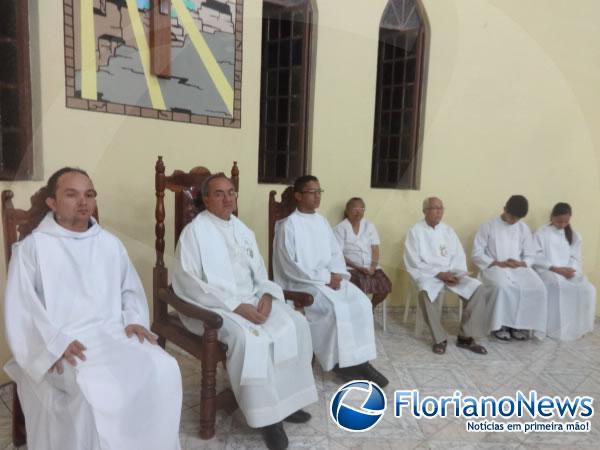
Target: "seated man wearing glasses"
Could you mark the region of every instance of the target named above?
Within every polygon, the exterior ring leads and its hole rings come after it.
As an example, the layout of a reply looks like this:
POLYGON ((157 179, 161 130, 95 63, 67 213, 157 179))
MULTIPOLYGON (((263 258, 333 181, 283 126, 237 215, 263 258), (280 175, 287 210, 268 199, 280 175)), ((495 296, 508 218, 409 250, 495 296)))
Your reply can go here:
POLYGON ((286 289, 308 292, 314 297, 314 304, 304 310, 310 327, 314 352, 324 371, 332 370, 346 380, 359 379, 369 379, 384 388, 389 381, 369 363, 376 355, 373 318, 371 302, 363 292, 351 283, 342 251, 327 220, 315 211, 320 205, 322 191, 318 179, 308 174, 297 179, 294 184, 294 195, 297 202, 297 210, 276 224, 273 257, 275 281, 286 289))
MULTIPOLYGON (((310 414, 300 409, 316 401, 317 395, 311 366, 312 352, 309 327, 305 318, 285 303, 281 288, 269 280, 253 232, 234 216, 237 194, 231 181, 223 173, 209 176, 202 187, 202 200, 206 209, 184 228, 178 241, 172 284, 177 295, 187 301, 217 311, 223 319, 223 325, 219 332, 219 339, 228 345, 227 370, 235 398, 249 426, 261 430, 268 449, 284 449, 289 445, 282 421, 299 423, 309 421, 310 414)), ((195 334, 203 334, 203 323, 181 315, 182 323, 195 334)))
POLYGON ((488 320, 489 310, 483 294, 480 281, 468 276, 466 258, 461 242, 453 229, 442 221, 444 210, 443 202, 438 197, 428 197, 423 203, 424 219, 410 228, 406 236, 404 258, 406 268, 419 291, 419 302, 423 317, 430 330, 434 343, 431 351, 437 354, 445 354, 448 336, 441 323, 441 295, 444 290, 448 290, 456 294, 463 303, 464 309, 457 339, 457 346, 480 354, 487 354, 487 350, 482 346, 475 343, 474 337, 481 337, 487 334, 486 324, 488 320))

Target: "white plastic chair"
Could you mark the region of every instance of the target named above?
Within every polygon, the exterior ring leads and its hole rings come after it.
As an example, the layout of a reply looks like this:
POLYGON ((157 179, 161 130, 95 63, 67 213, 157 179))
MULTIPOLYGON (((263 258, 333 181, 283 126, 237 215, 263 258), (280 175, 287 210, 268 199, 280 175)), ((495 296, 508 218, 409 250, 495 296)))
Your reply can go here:
POLYGON ((382 308, 382 317, 383 333, 387 332, 387 306, 389 295, 388 296, 381 304, 382 308))

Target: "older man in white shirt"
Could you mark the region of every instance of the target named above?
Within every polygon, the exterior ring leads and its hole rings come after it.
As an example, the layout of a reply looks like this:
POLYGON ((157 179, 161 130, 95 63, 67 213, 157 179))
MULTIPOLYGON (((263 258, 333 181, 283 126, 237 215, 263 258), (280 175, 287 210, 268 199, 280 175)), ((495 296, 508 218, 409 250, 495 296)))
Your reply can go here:
MULTIPOLYGON (((288 441, 282 421, 301 423, 308 421, 311 415, 300 409, 318 400, 311 366, 312 350, 310 331, 306 319, 286 304, 281 287, 268 280, 263 260, 259 252, 254 233, 232 214, 236 207, 236 193, 232 183, 223 173, 208 177, 202 188, 202 199, 206 209, 184 228, 178 242, 172 283, 174 291, 184 300, 218 312, 223 317, 223 325, 219 332, 219 338, 228 345, 227 370, 236 400, 250 427, 261 429, 266 444, 269 449, 287 449, 288 441)), ((183 324, 194 333, 203 334, 203 322, 182 316, 183 324)))
POLYGON ((480 269, 480 278, 484 286, 486 298, 494 304, 490 322, 490 329, 498 339, 508 341, 512 339, 521 340, 527 339, 529 330, 534 330, 537 337, 541 338, 545 336, 547 324, 547 293, 543 282, 532 268, 536 255, 536 250, 532 235, 527 225, 520 220, 528 214, 528 201, 523 195, 513 195, 508 200, 501 215, 481 225, 475 237, 472 252, 472 260, 480 269))
POLYGON ((306 175, 297 179, 294 184, 294 195, 297 202, 297 210, 276 224, 274 244, 273 265, 275 280, 286 289, 309 292, 314 298, 314 304, 304 309, 310 326, 314 352, 323 369, 327 371, 333 370, 344 379, 369 379, 383 387, 389 383, 387 379, 368 362, 376 357, 373 316, 371 302, 359 288, 349 282, 350 276, 340 247, 327 220, 315 211, 320 205, 322 191, 317 177, 306 175))
POLYGON ((448 336, 441 323, 440 309, 437 304, 440 300, 442 291, 446 289, 458 295, 464 306, 457 346, 481 354, 487 354, 486 348, 475 343, 474 337, 486 336, 486 302, 482 297, 481 282, 468 276, 465 254, 458 237, 452 228, 441 221, 444 213, 443 201, 436 197, 429 197, 423 203, 424 219, 412 227, 408 232, 405 243, 404 261, 406 268, 419 290, 419 302, 425 320, 431 332, 434 342, 432 349, 435 354, 445 354, 448 336))
POLYGON ((178 432, 182 398, 181 375, 176 361, 157 345, 155 336, 148 331, 149 313, 143 287, 122 243, 113 235, 100 227, 92 216, 96 208, 96 193, 91 180, 83 170, 66 167, 56 172, 48 181, 46 203, 51 210, 31 234, 13 246, 5 297, 5 326, 9 345, 14 357, 4 368, 16 383, 25 418, 29 450, 176 450, 180 448, 178 432))

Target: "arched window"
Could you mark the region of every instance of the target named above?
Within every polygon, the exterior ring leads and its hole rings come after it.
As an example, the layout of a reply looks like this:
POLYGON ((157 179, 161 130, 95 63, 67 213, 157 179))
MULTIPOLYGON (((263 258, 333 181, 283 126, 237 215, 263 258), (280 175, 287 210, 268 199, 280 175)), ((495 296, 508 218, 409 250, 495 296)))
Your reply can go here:
POLYGON ((260 127, 259 144, 259 168, 258 181, 270 183, 290 183, 305 172, 307 159, 307 131, 309 88, 309 75, 312 14, 310 0, 271 0, 263 2, 260 127))
POLYGON ((425 14, 417 0, 389 0, 380 23, 376 96, 371 184, 372 187, 411 189, 418 188, 419 179, 421 130, 424 99, 423 91, 426 62, 425 53, 428 34, 425 14))
POLYGON ((33 174, 32 145, 31 102, 28 21, 28 2, 19 0, 2 0, 0 4, 0 180, 30 179, 33 174))

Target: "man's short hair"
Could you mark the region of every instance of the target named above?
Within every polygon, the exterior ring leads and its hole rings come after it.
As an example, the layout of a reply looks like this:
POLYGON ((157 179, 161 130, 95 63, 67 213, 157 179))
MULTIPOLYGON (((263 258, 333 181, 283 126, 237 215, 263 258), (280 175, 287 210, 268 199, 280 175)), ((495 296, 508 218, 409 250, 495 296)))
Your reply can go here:
POLYGON ((318 178, 312 175, 305 175, 298 177, 295 181, 293 187, 293 191, 299 193, 303 192, 305 186, 310 182, 319 182, 318 178))
POLYGON ((430 201, 432 197, 428 197, 424 199, 422 205, 422 210, 424 211, 429 207, 430 201))
POLYGON ((87 172, 83 170, 78 168, 68 167, 63 167, 52 174, 49 178, 47 183, 46 188, 47 197, 51 198, 55 198, 57 189, 58 181, 61 176, 67 173, 75 172, 86 176, 91 180, 87 172))
POLYGON ((524 196, 520 195, 512 195, 508 200, 505 206, 505 211, 515 217, 523 218, 527 215, 528 211, 528 201, 524 196))
POLYGON ((206 197, 210 194, 209 186, 212 181, 219 178, 223 178, 226 179, 231 182, 230 178, 225 175, 225 174, 221 172, 210 175, 208 178, 206 178, 202 184, 201 189, 201 195, 202 197, 206 197))

